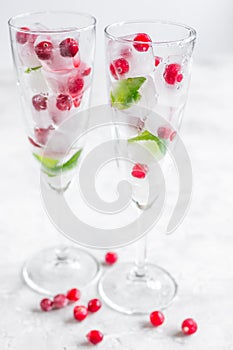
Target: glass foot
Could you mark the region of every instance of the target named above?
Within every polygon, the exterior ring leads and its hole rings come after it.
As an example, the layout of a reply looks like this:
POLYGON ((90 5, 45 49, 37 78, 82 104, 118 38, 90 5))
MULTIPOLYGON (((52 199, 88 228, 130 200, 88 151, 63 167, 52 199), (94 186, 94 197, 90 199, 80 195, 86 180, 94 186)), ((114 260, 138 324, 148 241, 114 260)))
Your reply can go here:
POLYGON ((53 296, 59 293, 63 293, 72 288, 80 288, 84 287, 93 281, 97 276, 100 270, 99 262, 90 254, 84 250, 74 247, 57 247, 55 248, 49 248, 41 251, 35 255, 29 260, 26 263, 23 268, 23 276, 25 281, 29 287, 38 292, 44 294, 53 295, 53 296))
POLYGON ((128 314, 145 314, 157 309, 162 309, 167 307, 173 300, 177 292, 177 285, 174 279, 167 271, 160 267, 152 264, 146 264, 146 274, 139 276, 136 272, 134 263, 120 263, 115 266, 117 267, 110 268, 108 272, 104 274, 99 283, 99 292, 104 301, 112 308, 120 312, 128 314))

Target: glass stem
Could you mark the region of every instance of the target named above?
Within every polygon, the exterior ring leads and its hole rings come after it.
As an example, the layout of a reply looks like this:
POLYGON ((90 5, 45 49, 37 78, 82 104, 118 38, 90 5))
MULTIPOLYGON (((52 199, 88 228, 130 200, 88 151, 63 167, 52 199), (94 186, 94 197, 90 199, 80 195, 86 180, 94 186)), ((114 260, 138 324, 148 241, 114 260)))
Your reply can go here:
POLYGON ((137 249, 135 263, 135 269, 134 269, 136 277, 143 277, 146 275, 147 269, 147 236, 145 236, 136 243, 137 245, 137 249))

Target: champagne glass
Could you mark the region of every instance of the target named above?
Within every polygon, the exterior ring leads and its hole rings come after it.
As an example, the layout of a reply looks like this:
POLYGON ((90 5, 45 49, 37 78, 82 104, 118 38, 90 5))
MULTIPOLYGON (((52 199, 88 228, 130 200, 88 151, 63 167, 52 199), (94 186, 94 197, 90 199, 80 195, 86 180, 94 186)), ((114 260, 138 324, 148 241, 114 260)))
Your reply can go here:
MULTIPOLYGON (((95 49, 95 29, 96 21, 94 17, 87 14, 72 12, 45 11, 47 12, 28 13, 16 16, 9 20, 9 25, 12 53, 23 110, 26 133, 31 152, 35 160, 44 170, 44 180, 50 188, 55 191, 58 195, 67 190, 74 174, 82 148, 73 148, 66 154, 67 145, 72 134, 72 129, 67 129, 59 132, 59 126, 79 111, 89 107, 92 82, 94 53, 95 49), (56 133, 56 141, 51 149, 44 150, 49 138, 56 133), (62 168, 63 174, 63 183, 61 187, 57 179, 62 168)), ((23 275, 26 282, 30 287, 39 292, 53 295, 72 286, 82 287, 91 282, 98 274, 99 266, 95 258, 86 251, 75 247, 55 247, 42 250, 25 263, 23 270, 23 275)), ((81 127, 85 128, 85 122, 81 127)))
MULTIPOLYGON (((155 155, 163 149, 154 140, 164 141, 162 144, 175 143, 176 134, 180 127, 188 94, 191 70, 192 55, 196 38, 196 31, 188 26, 171 22, 155 21, 142 21, 138 22, 123 22, 110 25, 105 28, 106 48, 106 58, 108 82, 109 101, 115 112, 116 119, 122 112, 127 116, 138 116, 140 121, 137 133, 133 138, 135 142, 142 142, 155 155), (144 107, 155 112, 163 118, 164 122, 154 131, 149 131, 147 126, 148 120, 147 116, 138 114, 138 107, 144 107)), ((177 284, 171 275, 161 267, 147 262, 147 244, 145 238, 138 242, 138 255, 134 262, 120 263, 101 278, 99 285, 100 294, 108 305, 121 312, 129 314, 140 313, 146 313, 156 308, 162 309, 168 306, 174 298, 177 292, 177 284)), ((147 170, 140 163, 134 171, 144 176, 147 170)), ((140 210, 147 210, 146 206, 140 205, 140 198, 136 203, 140 210)), ((116 127, 115 134, 119 133, 116 127)))

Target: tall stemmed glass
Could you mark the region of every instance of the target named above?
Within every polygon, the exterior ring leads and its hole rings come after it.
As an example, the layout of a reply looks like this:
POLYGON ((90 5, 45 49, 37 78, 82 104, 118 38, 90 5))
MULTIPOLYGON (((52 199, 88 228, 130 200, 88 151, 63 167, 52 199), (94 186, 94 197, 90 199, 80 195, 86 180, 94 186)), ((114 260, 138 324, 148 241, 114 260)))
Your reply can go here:
MULTIPOLYGON (((106 46, 106 56, 109 98, 111 105, 115 111, 115 119, 120 114, 124 113, 129 116, 137 116, 142 120, 138 130, 138 135, 134 138, 135 142, 143 143, 154 155, 162 147, 158 147, 158 139, 165 144, 175 142, 176 131, 180 128, 187 97, 191 71, 191 59, 196 37, 195 30, 185 25, 174 23, 158 21, 144 21, 140 22, 125 22, 113 24, 105 28, 106 46), (156 134, 151 134, 145 127, 147 118, 136 114, 140 106, 154 111, 167 121, 157 129, 156 134)), ((120 263, 104 275, 100 281, 99 288, 101 295, 110 306, 119 311, 130 314, 137 313, 144 313, 155 308, 163 308, 169 305, 176 294, 177 288, 175 281, 169 273, 162 268, 147 262, 146 257, 146 241, 144 238, 140 243, 138 254, 135 263, 120 263)), ((146 171, 140 164, 135 169, 135 175, 144 177, 146 171)), ((119 133, 116 126, 116 135, 119 133)), ((139 205, 140 210, 144 209, 139 205)))
MULTIPOLYGON (((66 129, 61 132, 57 130, 62 123, 79 111, 89 108, 95 46, 95 18, 87 14, 71 12, 40 12, 24 14, 9 19, 9 25, 13 58, 17 76, 17 84, 19 88, 28 141, 35 161, 44 168, 44 179, 50 188, 58 193, 63 193, 68 187, 72 179, 82 148, 72 148, 67 155, 66 150, 73 130, 66 129), (44 150, 46 143, 55 132, 56 140, 52 148, 44 150), (59 185, 58 178, 62 169, 63 185, 59 185), (62 159, 66 153, 66 159, 62 159)), ((87 252, 73 247, 54 247, 41 251, 30 259, 23 268, 23 275, 26 282, 30 287, 39 292, 53 294, 74 286, 83 286, 89 283, 97 274, 99 267, 94 257, 87 252)))

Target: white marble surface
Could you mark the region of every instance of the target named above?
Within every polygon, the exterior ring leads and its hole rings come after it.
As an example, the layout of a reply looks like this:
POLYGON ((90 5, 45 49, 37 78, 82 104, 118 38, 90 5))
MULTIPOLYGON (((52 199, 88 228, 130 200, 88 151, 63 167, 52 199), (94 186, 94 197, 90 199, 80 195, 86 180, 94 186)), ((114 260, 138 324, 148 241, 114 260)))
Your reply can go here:
MULTIPOLYGON (((20 273, 23 261, 41 248, 66 241, 51 225, 42 207, 39 192, 39 180, 30 160, 28 147, 20 117, 20 106, 15 85, 10 73, 4 71, 0 76, 0 107, 1 113, 0 144, 1 177, 0 186, 0 312, 0 350, 70 350, 91 348, 86 344, 84 335, 92 328, 100 329, 106 334, 104 342, 97 349, 114 350, 122 349, 201 350, 207 349, 233 350, 233 253, 233 221, 232 208, 233 204, 232 187, 233 164, 231 156, 233 148, 233 103, 232 83, 233 79, 233 60, 229 57, 207 64, 194 66, 192 83, 182 133, 192 160, 194 176, 194 193, 190 210, 184 222, 174 235, 168 236, 150 234, 149 260, 157 262, 173 274, 179 285, 179 294, 172 306, 165 311, 166 323, 159 331, 148 326, 148 316, 126 316, 113 311, 104 305, 101 311, 81 324, 72 321, 72 307, 49 314, 38 312, 38 304, 41 297, 32 291, 23 283, 20 273), (194 317, 199 325, 199 332, 191 337, 178 337, 179 325, 185 317, 194 317)), ((129 246, 118 251, 121 260, 124 261, 134 254, 134 246, 129 246)), ((99 104, 105 100, 99 89, 97 76, 95 86, 93 104, 99 104)), ((83 290, 83 302, 96 295, 96 284, 83 290)), ((92 251, 101 260, 105 252, 92 251)))

